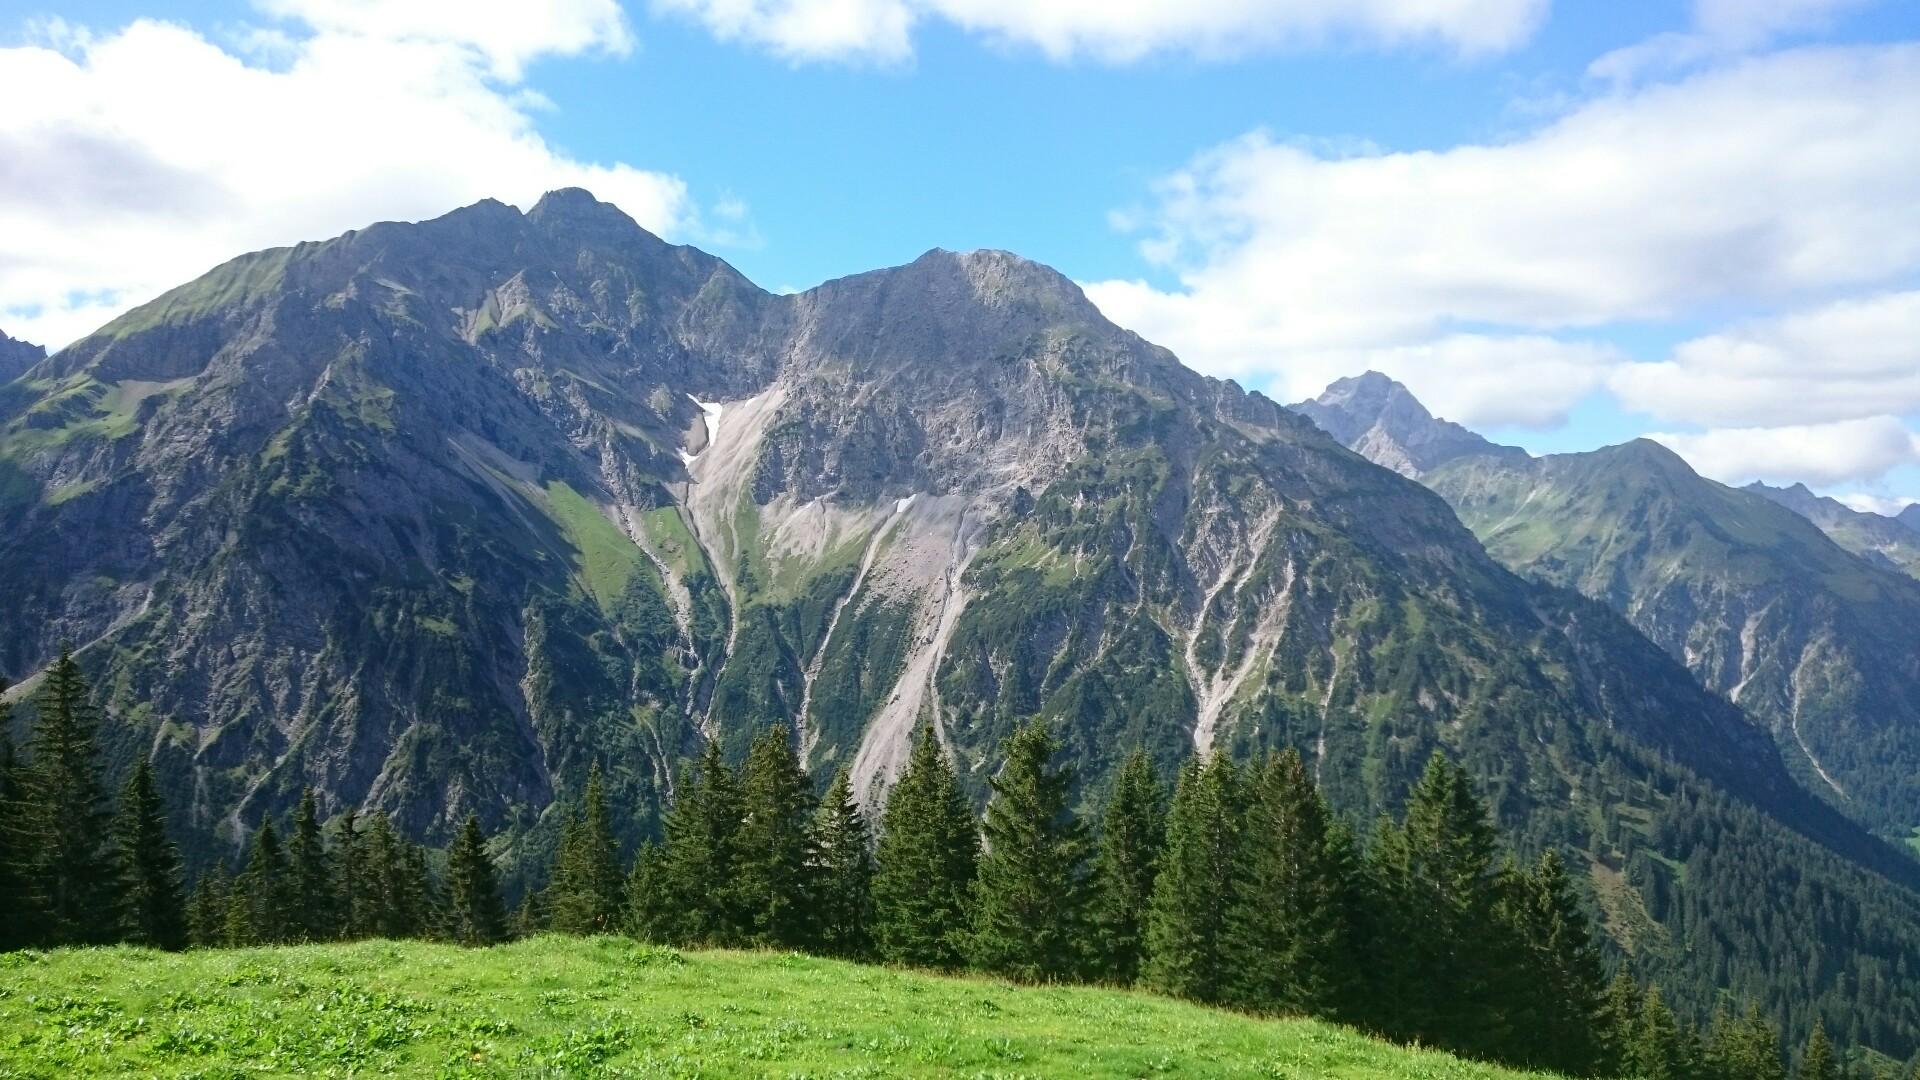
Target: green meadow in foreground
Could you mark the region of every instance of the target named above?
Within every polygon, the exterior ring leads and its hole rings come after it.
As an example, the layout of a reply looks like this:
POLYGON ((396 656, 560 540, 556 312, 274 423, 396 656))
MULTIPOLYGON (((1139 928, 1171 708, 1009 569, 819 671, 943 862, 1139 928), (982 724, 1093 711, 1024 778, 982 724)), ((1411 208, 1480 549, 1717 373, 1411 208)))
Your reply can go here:
POLYGON ((623 939, 547 936, 484 950, 415 942, 377 942, 173 954, 126 948, 0 954, 0 1077, 102 1075, 239 1076, 361 1073, 457 1077, 603 1075, 820 1077, 957 1076, 1190 1076, 1492 1078, 1529 1075, 1376 1042, 1347 1030, 1312 1021, 1254 1019, 1139 993, 1074 987, 1024 988, 982 979, 947 978, 790 954, 670 951, 623 939))

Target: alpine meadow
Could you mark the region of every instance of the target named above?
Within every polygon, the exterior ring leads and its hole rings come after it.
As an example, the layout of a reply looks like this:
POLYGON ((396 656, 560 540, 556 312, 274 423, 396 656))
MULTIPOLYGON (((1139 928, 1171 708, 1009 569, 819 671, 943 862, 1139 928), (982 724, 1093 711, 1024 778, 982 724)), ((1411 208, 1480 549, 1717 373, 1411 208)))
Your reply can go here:
POLYGON ((0 1076, 1577 1077, 1653 1080, 1920 1080, 1920 292, 1920 129, 1887 118, 1920 115, 1920 17, 1893 2, 1660 0, 1632 13, 1568 0, 1356 5, 1319 0, 998 6, 947 0, 478 4, 220 0, 205 10, 143 0, 140 11, 1 11, 0 325, 0 364, 0 1076))

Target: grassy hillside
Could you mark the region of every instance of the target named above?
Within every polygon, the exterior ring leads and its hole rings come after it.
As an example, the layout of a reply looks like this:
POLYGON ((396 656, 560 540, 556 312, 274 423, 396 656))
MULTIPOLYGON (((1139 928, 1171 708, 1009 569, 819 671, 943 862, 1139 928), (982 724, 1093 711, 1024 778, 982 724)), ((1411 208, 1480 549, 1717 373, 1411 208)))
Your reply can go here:
POLYGON ((455 1076, 611 1075, 820 1077, 943 1076, 1196 1076, 1496 1078, 1522 1074, 1390 1046, 1318 1022, 1257 1020, 1136 993, 1078 988, 1034 989, 975 979, 943 978, 793 955, 723 952, 678 953, 619 939, 540 938, 489 950, 392 942, 169 954, 125 948, 0 955, 0 1077, 128 1074, 207 1077, 344 1073, 455 1076))

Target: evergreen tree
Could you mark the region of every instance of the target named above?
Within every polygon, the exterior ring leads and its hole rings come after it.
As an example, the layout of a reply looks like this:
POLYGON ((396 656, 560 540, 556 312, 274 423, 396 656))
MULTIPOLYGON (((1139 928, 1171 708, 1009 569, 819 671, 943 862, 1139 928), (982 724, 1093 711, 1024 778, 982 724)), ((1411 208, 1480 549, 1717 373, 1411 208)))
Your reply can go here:
POLYGON ((606 799, 601 771, 597 763, 592 769, 580 803, 564 832, 550 891, 553 929, 566 933, 585 935, 618 932, 623 914, 624 874, 619 864, 618 845, 606 799))
POLYGON ((1735 1070, 1729 1074, 1747 1080, 1786 1080, 1778 1030, 1762 1013, 1758 1003, 1750 1004, 1743 1023, 1744 1035, 1741 1056, 1734 1062, 1735 1070))
POLYGON ((447 933, 455 942, 470 946, 488 945, 503 940, 507 932, 506 917, 498 888, 496 870, 476 815, 470 813, 448 855, 447 870, 448 912, 447 933))
POLYGON ((349 940, 361 939, 377 933, 376 905, 371 891, 367 847, 358 824, 357 810, 348 805, 337 819, 332 853, 336 874, 336 883, 329 892, 343 938, 349 940))
POLYGON ((22 801, 22 775, 11 734, 11 709, 3 694, 12 684, 0 676, 0 911, 12 913, 9 918, 0 919, 0 952, 20 948, 31 943, 32 896, 26 887, 26 872, 22 864, 28 852, 26 823, 21 819, 26 806, 22 801))
POLYGON ((1166 843, 1149 910, 1142 983, 1163 993, 1214 1003, 1225 998, 1236 961, 1231 952, 1226 914, 1238 900, 1235 887, 1241 850, 1241 779, 1235 766, 1223 755, 1215 755, 1205 762, 1189 761, 1179 776, 1168 818, 1166 843))
POLYGON ((853 794, 849 771, 843 767, 838 771, 819 811, 814 828, 816 860, 816 927, 819 947, 829 955, 857 958, 867 955, 870 947, 871 894, 874 866, 871 836, 863 812, 853 794))
POLYGON ((984 816, 985 852, 978 858, 970 954, 975 967, 1027 983, 1068 979, 1083 973, 1088 891, 1086 867, 1089 846, 1084 827, 1068 806, 1075 776, 1071 767, 1049 768, 1062 745, 1038 720, 1016 731, 1004 744, 1005 766, 990 782, 993 794, 984 816))
POLYGON ((293 895, 298 898, 290 931, 293 940, 310 941, 331 940, 340 936, 334 874, 319 820, 313 790, 309 787, 303 790, 287 845, 289 883, 293 895))
POLYGON ((362 840, 360 896, 364 898, 358 906, 364 913, 360 916, 366 936, 396 939, 411 936, 417 923, 417 912, 411 908, 403 843, 394 833, 386 814, 375 813, 372 817, 362 840))
POLYGON ((882 820, 872 892, 874 937, 877 954, 886 962, 932 968, 955 968, 962 964, 969 922, 968 911, 979 844, 976 824, 956 777, 930 724, 920 727, 905 769, 889 794, 882 820))
POLYGON ((1603 993, 1602 970, 1586 916, 1581 909, 1559 854, 1549 849, 1531 873, 1510 875, 1501 913, 1504 932, 1519 946, 1504 969, 1507 988, 1527 996, 1507 1009, 1516 1026, 1511 1056, 1527 1063, 1577 1075, 1593 1070, 1604 1057, 1600 1019, 1603 993))
POLYGON ((1643 1080, 1685 1080, 1693 1076, 1694 1061, 1689 1038, 1666 1005, 1658 986, 1650 986, 1646 992, 1638 1011, 1632 1032, 1627 1063, 1633 1075, 1643 1080))
POLYGON ((401 841, 399 845, 398 886, 402 924, 400 937, 431 937, 447 923, 446 899, 429 867, 428 854, 424 846, 401 841))
POLYGON ((102 916, 114 907, 115 866, 108 842, 111 819, 97 776, 95 734, 98 721, 89 699, 89 689, 70 648, 63 646, 55 664, 47 672, 37 700, 31 763, 26 772, 22 802, 21 845, 28 911, 39 941, 47 945, 92 943, 109 939, 116 929, 115 920, 102 916))
POLYGON ((196 947, 218 947, 226 944, 230 902, 231 882, 224 865, 217 862, 198 880, 189 903, 188 919, 191 942, 196 947))
POLYGON ((234 886, 229 919, 229 943, 235 945, 273 944, 290 940, 297 931, 296 899, 293 893, 284 850, 270 821, 263 820, 255 834, 246 867, 234 886))
POLYGON ((752 744, 741 778, 741 819, 737 833, 734 888, 749 945, 799 947, 809 942, 811 928, 814 856, 811 820, 815 806, 811 785, 793 750, 786 727, 770 724, 752 744))
POLYGON ((536 935, 545 929, 546 922, 541 909, 539 892, 530 888, 523 896, 520 905, 515 911, 512 919, 511 936, 516 939, 524 939, 536 935))
POLYGON ((1822 1020, 1816 1019, 1796 1073, 1796 1080, 1839 1080, 1840 1070, 1822 1020))
POLYGON ((1150 758, 1144 751, 1135 750, 1120 770, 1104 816, 1093 871, 1093 964, 1098 977, 1117 985, 1131 985, 1138 977, 1145 942, 1146 922, 1166 831, 1164 795, 1150 758))
POLYGON ((665 942, 726 945, 739 944, 744 936, 734 875, 742 813, 741 792, 716 740, 709 740, 698 762, 683 775, 664 821, 665 846, 649 857, 629 919, 630 929, 646 939, 665 942))
POLYGON ((1228 913, 1227 948, 1235 958, 1225 997, 1246 1009, 1329 1015, 1346 996, 1345 985, 1351 966, 1348 925, 1342 904, 1344 883, 1329 857, 1330 815, 1296 751, 1269 757, 1251 777, 1244 815, 1241 872, 1228 913))
POLYGON ((172 950, 186 947, 189 935, 178 850, 168 836, 163 805, 154 786, 149 760, 141 756, 124 788, 115 827, 121 874, 120 898, 123 922, 122 937, 131 943, 172 950))
POLYGON ((1603 1049, 1601 1074, 1620 1077, 1629 1074, 1633 1067, 1634 1032, 1638 1022, 1642 992, 1629 973, 1622 969, 1609 984, 1603 998, 1599 1023, 1603 1049))

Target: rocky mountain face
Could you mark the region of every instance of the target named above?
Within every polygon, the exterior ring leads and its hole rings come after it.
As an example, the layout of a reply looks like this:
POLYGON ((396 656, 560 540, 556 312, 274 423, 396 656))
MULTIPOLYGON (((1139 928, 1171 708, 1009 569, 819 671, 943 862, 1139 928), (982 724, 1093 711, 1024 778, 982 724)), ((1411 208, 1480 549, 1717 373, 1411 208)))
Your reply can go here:
POLYGON ((45 358, 45 348, 12 338, 0 331, 0 383, 9 382, 23 374, 30 368, 45 358))
MULTIPOLYGON (((1427 457, 1419 478, 1448 501, 1493 554, 1514 570, 1579 591, 1612 607, 1689 668, 1703 685, 1727 697, 1769 730, 1807 784, 1872 826, 1903 836, 1920 821, 1920 650, 1920 584, 1891 565, 1891 556, 1863 558, 1843 549, 1798 511, 1821 512, 1809 497, 1729 488, 1698 476, 1674 453, 1646 439, 1585 453, 1531 457, 1511 447, 1489 454, 1455 438, 1456 454, 1427 457)), ((1402 403, 1377 416, 1343 414, 1337 430, 1390 429, 1417 412, 1402 403)), ((1347 412, 1339 403, 1352 395, 1331 393, 1313 408, 1347 412)))
POLYGON ((1169 767, 1192 754, 1298 746, 1337 807, 1361 820, 1394 805, 1436 747, 1471 765, 1522 842, 1586 851, 1613 932, 1649 971, 1692 972, 1699 1006, 1717 985, 1787 979, 1806 997, 1839 994, 1902 1032, 1920 1033, 1920 1004, 1887 1004, 1837 974, 1920 969, 1920 869, 1799 788, 1768 738, 1605 607, 1509 573, 1430 491, 1348 452, 1301 416, 1182 367, 1172 355, 1107 322, 1066 277, 1005 252, 944 252, 786 297, 763 292, 715 257, 662 242, 582 191, 558 191, 524 214, 497 202, 240 258, 136 310, 0 390, 0 610, 18 613, 0 647, 0 671, 30 677, 69 639, 102 690, 115 762, 151 753, 201 862, 314 785, 325 809, 387 810, 409 833, 440 841, 470 809, 510 836, 523 868, 551 841, 555 805, 601 762, 634 836, 652 831, 682 761, 709 737, 738 753, 765 724, 787 725, 818 776, 846 766, 873 793, 900 767, 915 725, 932 725, 981 799, 1003 736, 1035 714, 1059 726, 1090 800, 1136 745, 1169 767), (1884 913, 1893 933, 1826 933, 1805 945, 1845 953, 1840 969, 1741 942, 1791 915, 1798 893, 1757 897, 1712 863, 1686 871, 1691 906, 1666 903, 1701 829, 1744 830, 1755 866, 1884 913))
POLYGON ((1742 489, 1758 494, 1792 510, 1811 521, 1839 545, 1869 561, 1920 579, 1920 524, 1920 513, 1908 520, 1855 510, 1833 498, 1816 495, 1802 483, 1780 488, 1755 481, 1742 489))
POLYGON ((1371 370, 1359 376, 1340 379, 1329 385, 1319 398, 1290 406, 1293 411, 1306 416, 1339 442, 1375 463, 1415 479, 1443 463, 1465 456, 1488 456, 1513 461, 1527 456, 1518 448, 1498 445, 1456 423, 1435 418, 1403 384, 1371 370))

